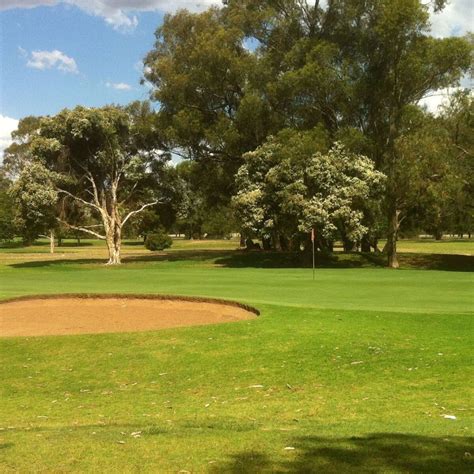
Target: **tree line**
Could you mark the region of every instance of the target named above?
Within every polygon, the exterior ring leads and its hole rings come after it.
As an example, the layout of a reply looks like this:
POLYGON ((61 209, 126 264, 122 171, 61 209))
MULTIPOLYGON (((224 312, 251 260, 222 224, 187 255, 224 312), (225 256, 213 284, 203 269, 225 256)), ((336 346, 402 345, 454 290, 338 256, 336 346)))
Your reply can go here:
POLYGON ((150 86, 150 102, 95 108, 78 107, 51 117, 27 117, 21 120, 12 145, 5 152, 0 191, 2 234, 13 234, 12 223, 31 239, 60 227, 106 240, 111 264, 120 263, 120 246, 123 232, 145 233, 151 226, 184 226, 190 236, 206 227, 213 233, 239 231, 243 240, 260 239, 264 249, 301 250, 308 246, 309 232, 314 228, 319 250, 331 252, 335 241, 342 240, 345 250, 384 251, 390 267, 397 267, 397 242, 400 232, 425 231, 439 238, 444 232, 471 233, 473 224, 473 103, 471 91, 458 88, 436 116, 419 106, 420 99, 447 87, 456 88, 462 77, 472 71, 472 35, 439 39, 430 35, 429 11, 441 12, 446 1, 394 0, 330 0, 324 4, 297 0, 227 0, 222 7, 195 14, 184 10, 168 16, 157 30, 154 48, 145 56, 143 82, 150 86), (177 166, 170 166, 171 156, 185 160, 177 166), (382 237, 388 242, 382 250, 377 245, 382 237))

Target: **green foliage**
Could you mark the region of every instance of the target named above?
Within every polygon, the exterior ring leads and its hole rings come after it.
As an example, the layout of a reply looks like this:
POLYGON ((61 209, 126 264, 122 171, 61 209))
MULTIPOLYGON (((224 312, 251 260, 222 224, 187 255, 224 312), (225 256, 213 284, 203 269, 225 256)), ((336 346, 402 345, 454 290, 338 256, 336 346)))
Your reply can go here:
POLYGON ((145 242, 145 246, 148 250, 153 251, 160 251, 171 247, 173 242, 170 236, 162 229, 159 229, 155 232, 147 235, 145 242))
POLYGON ((252 90, 252 78, 258 76, 256 56, 243 46, 244 32, 223 17, 223 10, 212 8, 205 12, 196 15, 183 10, 165 17, 163 24, 156 32, 156 43, 145 59, 145 78, 153 85, 152 98, 160 103, 158 120, 168 145, 181 155, 198 161, 204 170, 201 187, 216 202, 227 204, 233 191, 234 181, 233 176, 242 162, 242 154, 257 147, 265 137, 272 123, 268 104, 261 95, 252 90))
POLYGON ((56 217, 56 205, 58 201, 57 184, 61 177, 56 173, 50 171, 40 163, 34 162, 29 165, 24 167, 18 178, 12 185, 9 191, 15 205, 15 214, 14 221, 19 233, 27 242, 31 242, 40 235, 48 233, 58 225, 56 217))
POLYGON ((0 169, 0 241, 7 241, 12 239, 15 235, 14 216, 14 201, 8 192, 11 182, 6 178, 0 169))
MULTIPOLYGON (((169 154, 159 150, 160 136, 155 129, 155 116, 149 104, 135 102, 126 107, 110 106, 99 108, 77 107, 73 110, 65 109, 55 116, 40 118, 38 132, 28 135, 28 150, 30 162, 58 176, 54 183, 56 192, 61 199, 60 209, 56 209, 57 216, 66 227, 90 234, 107 241, 110 253, 109 264, 119 264, 122 228, 130 220, 148 207, 156 205, 163 196, 163 185, 167 177, 169 154), (93 224, 89 225, 92 216, 93 224)), ((17 187, 21 194, 20 183, 27 190, 27 183, 21 179, 17 187)))
MULTIPOLYGON (((399 224, 415 201, 402 209, 397 204, 409 195, 398 196, 398 169, 402 166, 396 142, 403 137, 403 117, 406 108, 415 104, 428 93, 456 84, 471 65, 472 45, 464 38, 432 38, 429 33, 430 8, 437 12, 444 8, 446 1, 424 2, 417 0, 382 0, 322 2, 227 0, 223 9, 212 9, 200 14, 182 12, 168 16, 157 34, 157 42, 145 61, 147 68, 146 77, 153 85, 152 97, 162 104, 159 114, 169 145, 197 162, 204 172, 201 186, 205 197, 220 191, 217 202, 224 203, 236 190, 235 174, 245 153, 257 149, 269 136, 287 128, 301 131, 323 126, 330 143, 341 142, 352 152, 368 156, 388 178, 385 196, 365 206, 364 220, 373 236, 388 227, 380 221, 383 211, 391 235, 389 251, 395 255, 399 224), (255 47, 246 49, 242 46, 247 41, 255 47)), ((280 214, 279 221, 286 221, 286 217, 280 214)))

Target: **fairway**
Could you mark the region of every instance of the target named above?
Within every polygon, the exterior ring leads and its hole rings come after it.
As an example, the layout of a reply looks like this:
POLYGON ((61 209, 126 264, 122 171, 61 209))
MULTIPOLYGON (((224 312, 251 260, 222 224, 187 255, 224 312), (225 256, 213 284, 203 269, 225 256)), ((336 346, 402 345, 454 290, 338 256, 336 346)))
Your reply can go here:
POLYGON ((17 338, 1 338, 0 471, 39 471, 70 472, 101 471, 105 465, 110 472, 472 472, 474 455, 472 431, 472 333, 473 273, 468 271, 392 270, 371 266, 359 268, 318 268, 313 282, 310 269, 290 267, 270 255, 264 260, 257 255, 236 253, 217 244, 198 244, 193 248, 165 252, 153 258, 131 246, 126 248, 126 263, 110 269, 95 260, 105 254, 100 247, 81 248, 67 247, 68 253, 51 256, 18 249, 1 250, 0 297, 5 298, 36 294, 85 293, 169 294, 229 299, 256 307, 262 312, 259 318, 230 324, 168 329, 154 332, 17 338))

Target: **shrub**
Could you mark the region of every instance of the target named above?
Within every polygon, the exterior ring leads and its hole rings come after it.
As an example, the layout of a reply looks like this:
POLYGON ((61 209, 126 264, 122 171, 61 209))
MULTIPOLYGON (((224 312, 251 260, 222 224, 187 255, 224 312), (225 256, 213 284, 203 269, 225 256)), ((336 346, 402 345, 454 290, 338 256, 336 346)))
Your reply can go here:
POLYGON ((145 246, 148 250, 153 251, 159 251, 171 247, 172 243, 172 239, 167 233, 162 230, 157 231, 157 232, 147 235, 145 242, 145 246))

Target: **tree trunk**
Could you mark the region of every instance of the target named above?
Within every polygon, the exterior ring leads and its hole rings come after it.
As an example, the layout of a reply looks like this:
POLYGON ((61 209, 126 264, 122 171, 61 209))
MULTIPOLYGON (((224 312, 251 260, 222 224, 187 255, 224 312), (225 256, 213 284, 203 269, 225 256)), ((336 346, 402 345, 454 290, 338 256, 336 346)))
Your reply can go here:
POLYGON ((54 254, 55 250, 55 239, 54 230, 50 230, 50 234, 49 238, 50 242, 50 253, 53 254, 54 254))
POLYGON ((370 253, 371 249, 371 247, 370 240, 368 236, 364 235, 362 238, 361 243, 361 251, 365 253, 370 253))
POLYGON ((391 268, 399 268, 399 264, 397 256, 397 245, 399 226, 399 219, 400 211, 395 208, 392 208, 389 213, 388 233, 386 247, 388 262, 388 266, 391 268))
POLYGON ((120 256, 121 248, 121 227, 115 223, 107 227, 106 240, 109 253, 109 259, 107 265, 121 265, 121 254, 120 256))
POLYGON ((280 235, 279 238, 280 243, 280 247, 282 251, 288 251, 290 248, 290 241, 284 235, 280 235))
POLYGON ((263 250, 271 250, 271 239, 264 237, 262 237, 262 246, 263 250))
POLYGON ((281 251, 281 246, 279 234, 275 229, 272 233, 271 242, 272 251, 273 250, 278 251, 281 251))
POLYGON ((345 238, 343 238, 343 248, 345 253, 356 251, 357 248, 356 243, 345 238))

